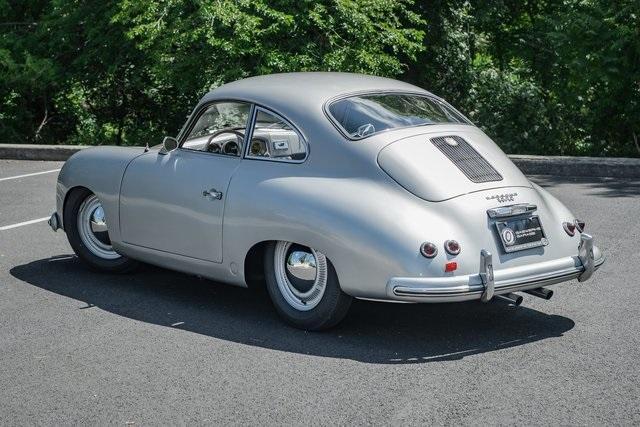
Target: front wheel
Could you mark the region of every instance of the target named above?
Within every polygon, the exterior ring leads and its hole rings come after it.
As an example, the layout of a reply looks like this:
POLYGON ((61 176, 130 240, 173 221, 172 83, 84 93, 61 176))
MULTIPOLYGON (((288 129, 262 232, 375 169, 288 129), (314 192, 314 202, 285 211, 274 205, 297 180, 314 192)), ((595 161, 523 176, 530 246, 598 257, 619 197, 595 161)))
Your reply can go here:
POLYGON ((276 309, 282 318, 290 324, 296 327, 307 330, 323 330, 336 325, 345 317, 351 304, 352 298, 341 290, 335 270, 329 260, 320 252, 308 247, 290 242, 279 241, 269 245, 266 250, 264 259, 265 275, 268 291, 276 309))
POLYGON ((94 269, 106 272, 119 273, 129 272, 137 266, 137 262, 119 254, 112 247, 104 212, 101 202, 96 195, 87 190, 77 189, 71 193, 65 205, 64 214, 65 231, 69 242, 75 253, 87 264, 94 269))

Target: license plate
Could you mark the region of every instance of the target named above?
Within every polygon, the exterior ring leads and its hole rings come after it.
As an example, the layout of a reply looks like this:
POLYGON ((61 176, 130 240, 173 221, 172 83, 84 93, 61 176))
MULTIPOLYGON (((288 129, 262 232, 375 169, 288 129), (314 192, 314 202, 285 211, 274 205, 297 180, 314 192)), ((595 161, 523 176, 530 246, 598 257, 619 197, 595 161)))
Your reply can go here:
POLYGON ((502 242, 504 250, 508 253, 547 245, 548 243, 540 220, 538 216, 530 216, 532 217, 504 220, 500 220, 496 222, 496 228, 502 242))

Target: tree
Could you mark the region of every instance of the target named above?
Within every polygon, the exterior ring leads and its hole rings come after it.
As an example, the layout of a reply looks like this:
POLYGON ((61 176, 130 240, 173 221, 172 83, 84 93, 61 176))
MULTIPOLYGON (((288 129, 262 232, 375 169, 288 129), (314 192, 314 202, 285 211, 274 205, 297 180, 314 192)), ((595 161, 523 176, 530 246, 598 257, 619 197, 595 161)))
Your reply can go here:
POLYGON ((405 79, 444 97, 468 115, 509 153, 640 156, 640 3, 636 0, 609 2, 605 0, 433 0, 425 3, 412 0, 84 0, 0 0, 0 140, 17 142, 108 144, 153 144, 166 134, 176 134, 193 105, 203 93, 224 83, 248 76, 278 72, 321 70, 359 72, 405 79))
POLYGON ((568 118, 575 128, 573 136, 579 151, 599 155, 640 155, 638 136, 640 132, 640 3, 636 0, 624 0, 613 2, 602 0, 591 0, 568 4, 564 10, 549 17, 547 22, 549 27, 544 41, 554 50, 558 59, 555 78, 549 81, 549 90, 557 94, 558 99, 570 107, 568 118))
POLYGON ((31 140, 38 141, 46 138, 46 126, 52 118, 51 109, 52 98, 56 90, 55 74, 56 63, 36 53, 35 33, 44 10, 48 1, 26 1, 13 4, 0 0, 0 137, 6 142, 22 142, 25 134, 31 135, 31 140))
POLYGON ((238 1, 168 0, 149 4, 132 0, 124 0, 115 22, 131 24, 125 35, 142 51, 148 52, 145 69, 152 76, 156 87, 167 89, 165 95, 174 99, 172 114, 176 126, 183 120, 187 107, 193 105, 203 93, 224 83, 249 76, 280 72, 317 70, 350 71, 389 76, 399 75, 407 68, 400 58, 413 58, 420 49, 423 32, 417 28, 422 22, 418 16, 407 10, 408 0, 390 2, 383 0, 291 1, 244 0, 238 1))

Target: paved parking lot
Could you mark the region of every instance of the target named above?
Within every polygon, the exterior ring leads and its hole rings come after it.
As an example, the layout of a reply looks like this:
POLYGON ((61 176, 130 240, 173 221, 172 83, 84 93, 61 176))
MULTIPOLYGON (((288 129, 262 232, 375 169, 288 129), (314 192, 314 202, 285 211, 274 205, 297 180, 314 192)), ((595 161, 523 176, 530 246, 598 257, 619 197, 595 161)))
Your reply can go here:
POLYGON ((640 181, 596 180, 571 181, 563 178, 537 177, 536 181, 561 198, 586 224, 609 259, 590 282, 560 284, 550 302, 526 296, 522 307, 514 308, 499 304, 400 305, 357 301, 343 325, 326 333, 306 333, 282 325, 265 295, 150 267, 130 276, 107 275, 90 272, 75 258, 63 232, 52 233, 45 221, 8 227, 49 216, 54 206, 54 186, 60 163, 0 160, 0 425, 105 423, 166 424, 242 423, 333 424, 395 423, 450 424, 640 424, 640 309, 638 303, 640 268, 640 181))

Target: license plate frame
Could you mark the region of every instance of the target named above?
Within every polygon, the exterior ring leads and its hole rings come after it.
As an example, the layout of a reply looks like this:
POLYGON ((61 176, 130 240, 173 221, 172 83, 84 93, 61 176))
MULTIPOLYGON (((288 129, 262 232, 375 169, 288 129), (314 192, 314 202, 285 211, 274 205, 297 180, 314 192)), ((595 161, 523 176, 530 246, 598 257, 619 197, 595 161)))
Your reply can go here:
POLYGON ((540 247, 548 245, 548 241, 541 221, 538 215, 530 215, 532 216, 505 219, 497 220, 495 224, 498 236, 506 253, 510 253, 540 247))

